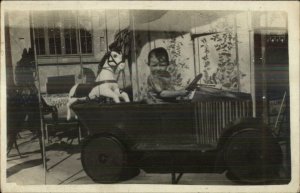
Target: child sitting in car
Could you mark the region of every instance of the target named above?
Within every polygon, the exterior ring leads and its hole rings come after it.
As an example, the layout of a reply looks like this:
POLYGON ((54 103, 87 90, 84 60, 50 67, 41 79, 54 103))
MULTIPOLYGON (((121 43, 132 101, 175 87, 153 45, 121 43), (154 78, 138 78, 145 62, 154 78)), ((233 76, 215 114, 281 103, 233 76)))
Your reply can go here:
POLYGON ((175 90, 174 86, 171 83, 171 76, 169 72, 168 73, 167 68, 169 65, 169 57, 167 52, 165 48, 160 47, 154 49, 149 52, 148 57, 148 65, 150 69, 151 74, 148 77, 148 102, 150 98, 152 103, 162 103, 174 100, 178 97, 182 97, 188 95, 189 91, 185 90, 186 89, 179 90, 175 90))

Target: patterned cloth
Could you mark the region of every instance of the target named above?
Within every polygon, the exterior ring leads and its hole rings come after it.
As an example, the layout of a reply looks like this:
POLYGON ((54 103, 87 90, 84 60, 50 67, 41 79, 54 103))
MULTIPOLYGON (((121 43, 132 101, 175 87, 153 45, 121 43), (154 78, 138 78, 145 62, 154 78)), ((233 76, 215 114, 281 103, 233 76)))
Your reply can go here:
POLYGON ((58 118, 66 118, 67 114, 67 108, 68 98, 68 93, 65 93, 61 94, 42 94, 42 97, 46 103, 48 105, 52 107, 56 107, 57 108, 58 118))
POLYGON ((64 93, 62 94, 42 94, 42 96, 47 104, 47 105, 52 106, 56 106, 54 107, 61 108, 63 106, 65 106, 68 102, 68 93, 64 93))
POLYGON ((147 102, 152 103, 165 103, 166 101, 166 99, 162 99, 160 95, 160 93, 164 90, 174 90, 174 88, 171 83, 171 76, 169 72, 165 71, 155 71, 150 75, 148 77, 148 97, 147 102))

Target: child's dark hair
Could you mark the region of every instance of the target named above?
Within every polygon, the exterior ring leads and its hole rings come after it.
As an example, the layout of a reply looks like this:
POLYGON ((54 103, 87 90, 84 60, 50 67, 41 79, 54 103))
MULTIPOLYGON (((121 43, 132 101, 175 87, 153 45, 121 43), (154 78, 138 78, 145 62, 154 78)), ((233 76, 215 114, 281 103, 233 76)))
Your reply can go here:
POLYGON ((150 51, 148 55, 148 67, 149 65, 150 61, 150 57, 152 54, 156 54, 154 55, 158 58, 162 56, 165 56, 167 60, 169 66, 169 58, 168 53, 166 49, 162 47, 157 47, 159 48, 155 48, 150 51))

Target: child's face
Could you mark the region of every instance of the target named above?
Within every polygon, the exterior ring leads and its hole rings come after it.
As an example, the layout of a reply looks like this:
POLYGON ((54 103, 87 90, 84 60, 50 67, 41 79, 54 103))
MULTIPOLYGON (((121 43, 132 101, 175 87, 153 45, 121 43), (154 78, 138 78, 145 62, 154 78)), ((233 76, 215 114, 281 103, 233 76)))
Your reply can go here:
POLYGON ((168 64, 167 57, 164 55, 159 56, 157 57, 153 52, 150 56, 149 65, 151 71, 163 71, 167 70, 168 64))

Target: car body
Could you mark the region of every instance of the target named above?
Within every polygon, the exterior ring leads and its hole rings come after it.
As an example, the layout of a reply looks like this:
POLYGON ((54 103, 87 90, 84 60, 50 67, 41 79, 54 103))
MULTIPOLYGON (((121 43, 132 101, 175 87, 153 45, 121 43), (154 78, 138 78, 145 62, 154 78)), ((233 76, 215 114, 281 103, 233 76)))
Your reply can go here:
POLYGON ((267 127, 258 119, 252 117, 252 108, 251 95, 243 93, 224 91, 212 88, 198 87, 195 92, 193 99, 183 99, 161 104, 148 104, 144 101, 127 103, 100 103, 96 101, 79 102, 71 107, 78 116, 82 128, 86 130, 88 134, 82 145, 82 163, 86 172, 93 180, 103 183, 108 183, 120 181, 125 171, 142 169, 147 172, 164 173, 209 172, 216 172, 221 173, 227 170, 234 174, 238 181, 250 183, 258 183, 269 180, 271 176, 261 176, 268 170, 269 174, 277 173, 281 160, 281 150, 267 127), (245 137, 244 141, 248 141, 247 147, 239 141, 240 136, 245 137), (244 164, 248 169, 246 173, 238 168, 244 164), (259 170, 258 174, 250 174, 254 170, 259 170), (244 152, 249 154, 238 158, 244 152), (112 163, 117 159, 120 163, 112 163), (268 148, 267 152, 262 150, 268 148), (237 161, 242 159, 243 163, 237 161), (263 162, 267 164, 265 168, 263 162))

